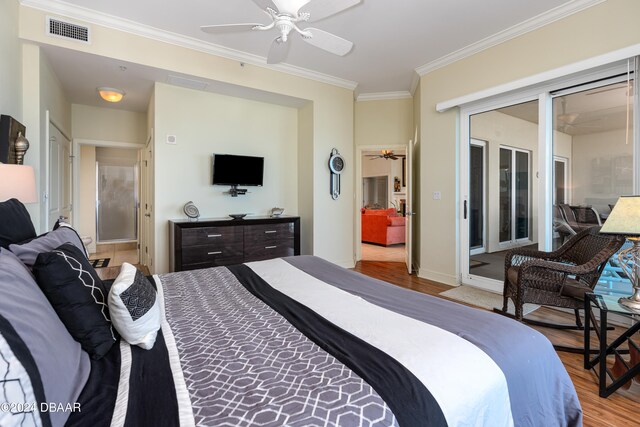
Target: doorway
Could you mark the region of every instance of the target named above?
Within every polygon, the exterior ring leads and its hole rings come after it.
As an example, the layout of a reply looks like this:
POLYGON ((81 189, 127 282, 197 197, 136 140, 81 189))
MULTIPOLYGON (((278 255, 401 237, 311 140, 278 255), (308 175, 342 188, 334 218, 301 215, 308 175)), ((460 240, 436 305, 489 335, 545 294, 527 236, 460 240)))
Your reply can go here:
POLYGON ((411 172, 410 168, 411 154, 408 145, 395 145, 391 146, 374 146, 358 147, 356 155, 356 174, 359 184, 356 188, 357 205, 359 209, 356 220, 356 237, 355 260, 367 261, 397 262, 406 264, 408 272, 412 272, 411 259, 411 172))

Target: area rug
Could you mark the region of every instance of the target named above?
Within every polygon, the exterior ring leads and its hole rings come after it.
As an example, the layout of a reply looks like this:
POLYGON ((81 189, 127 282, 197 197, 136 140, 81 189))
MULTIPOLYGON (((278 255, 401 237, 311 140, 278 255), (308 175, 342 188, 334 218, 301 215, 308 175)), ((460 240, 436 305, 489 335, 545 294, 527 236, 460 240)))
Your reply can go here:
MULTIPOLYGON (((497 294, 470 286, 465 286, 464 285, 439 293, 441 295, 451 299, 463 302, 490 310, 497 308, 501 309, 503 301, 502 295, 497 294)), ((540 307, 534 304, 524 304, 523 309, 523 315, 527 315, 540 307)), ((509 299, 508 312, 514 314, 514 307, 513 302, 509 299)))
POLYGON ((479 267, 481 266, 488 265, 489 263, 476 260, 470 260, 469 263, 469 268, 479 267))
POLYGON ((110 261, 110 258, 102 258, 98 259, 93 259, 89 260, 93 268, 103 268, 108 266, 110 261))

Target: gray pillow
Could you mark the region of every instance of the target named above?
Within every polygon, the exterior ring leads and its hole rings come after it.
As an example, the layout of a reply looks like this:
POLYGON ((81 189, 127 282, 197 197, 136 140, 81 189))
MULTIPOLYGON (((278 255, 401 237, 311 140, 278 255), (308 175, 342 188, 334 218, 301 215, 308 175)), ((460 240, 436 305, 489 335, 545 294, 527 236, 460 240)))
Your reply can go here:
POLYGON ((46 253, 52 251, 63 244, 68 242, 79 248, 86 257, 86 251, 82 242, 78 234, 73 228, 66 226, 61 226, 50 232, 37 237, 25 243, 17 244, 11 244, 8 249, 15 254, 27 267, 32 267, 36 260, 37 256, 41 253, 46 253))
MULTIPOLYGON (((36 283, 31 273, 14 254, 5 249, 0 249, 0 313, 13 327, 25 343, 38 367, 47 401, 66 404, 76 402, 88 378, 90 370, 89 356, 81 349, 80 344, 73 339, 36 283)), ((53 425, 64 425, 70 413, 61 411, 49 413, 53 425)))

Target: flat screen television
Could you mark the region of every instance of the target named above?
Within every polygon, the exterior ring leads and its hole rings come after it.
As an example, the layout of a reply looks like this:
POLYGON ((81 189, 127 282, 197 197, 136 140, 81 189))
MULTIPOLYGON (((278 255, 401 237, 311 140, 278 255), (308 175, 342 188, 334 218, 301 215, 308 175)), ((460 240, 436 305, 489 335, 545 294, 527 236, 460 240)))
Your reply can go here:
POLYGON ((249 186, 263 186, 264 157, 245 156, 222 154, 213 154, 213 185, 227 185, 236 186, 240 185, 249 186))

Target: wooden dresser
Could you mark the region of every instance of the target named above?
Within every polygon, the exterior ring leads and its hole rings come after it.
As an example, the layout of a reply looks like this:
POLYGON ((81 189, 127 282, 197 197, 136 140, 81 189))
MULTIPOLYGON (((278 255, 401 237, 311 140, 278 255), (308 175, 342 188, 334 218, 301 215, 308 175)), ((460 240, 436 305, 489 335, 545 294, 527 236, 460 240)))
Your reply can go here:
POLYGON ((177 220, 169 221, 171 241, 171 271, 179 271, 218 266, 228 265, 300 254, 300 218, 292 216, 281 216, 279 217, 250 217, 239 220, 228 218, 204 219, 194 222, 186 220, 177 220))

